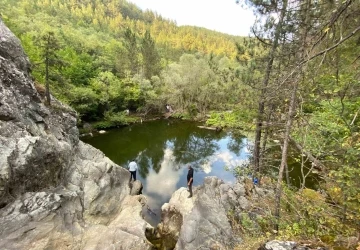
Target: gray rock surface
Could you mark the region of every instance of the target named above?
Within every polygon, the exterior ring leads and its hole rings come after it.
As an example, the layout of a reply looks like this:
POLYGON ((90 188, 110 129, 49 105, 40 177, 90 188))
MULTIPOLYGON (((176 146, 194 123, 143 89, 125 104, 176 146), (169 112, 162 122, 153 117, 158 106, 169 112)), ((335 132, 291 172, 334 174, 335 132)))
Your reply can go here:
POLYGON ((152 227, 141 218, 143 196, 130 196, 129 180, 130 176, 128 171, 112 162, 100 151, 80 141, 76 124, 76 113, 68 107, 53 98, 50 107, 44 105, 29 75, 29 62, 20 45, 19 41, 0 19, 0 189, 0 249, 150 249, 151 245, 145 237, 145 230, 152 227))
POLYGON ((20 40, 15 36, 9 30, 3 23, 1 19, 0 20, 0 35, 1 33, 0 42, 0 57, 9 59, 10 60, 14 63, 16 67, 24 73, 27 74, 30 68, 30 63, 22 48, 20 40))
POLYGON ((193 207, 190 213, 184 216, 183 223, 175 249, 183 250, 188 249, 215 249, 232 249, 234 241, 232 229, 228 219, 226 210, 223 204, 226 198, 222 195, 227 187, 220 187, 224 183, 215 177, 206 177, 202 186, 194 192, 195 194, 193 207))
POLYGON ((161 224, 160 222, 156 229, 155 235, 149 236, 156 239, 160 239, 161 243, 160 249, 174 249, 175 246, 179 238, 181 228, 183 225, 184 217, 188 215, 192 210, 194 206, 194 201, 196 198, 196 188, 194 188, 194 194, 192 198, 188 198, 189 194, 186 188, 183 187, 174 192, 169 202, 164 204, 161 209, 162 210, 161 219, 161 224))
MULTIPOLYGON (((233 185, 227 184, 215 177, 206 177, 203 185, 194 189, 194 195, 192 199, 187 198, 188 194, 185 188, 178 189, 172 196, 169 202, 162 206, 162 219, 157 228, 158 237, 167 238, 176 241, 175 249, 233 249, 234 245, 239 244, 241 240, 233 238, 233 230, 230 221, 229 214, 238 215, 237 219, 245 215, 249 218, 255 218, 260 211, 252 207, 251 197, 255 197, 257 199, 274 193, 270 190, 264 190, 258 187, 254 187, 251 180, 243 178, 233 185)), ((166 250, 171 248, 162 248, 166 250)), ((256 228, 256 223, 253 228, 256 228)))
POLYGON ((297 244, 296 242, 288 241, 282 241, 274 240, 269 242, 268 242, 261 248, 259 249, 264 250, 291 250, 296 249, 297 244))
POLYGON ((130 184, 131 188, 130 195, 138 195, 142 193, 143 186, 141 182, 139 180, 135 180, 137 181, 134 181, 130 184))

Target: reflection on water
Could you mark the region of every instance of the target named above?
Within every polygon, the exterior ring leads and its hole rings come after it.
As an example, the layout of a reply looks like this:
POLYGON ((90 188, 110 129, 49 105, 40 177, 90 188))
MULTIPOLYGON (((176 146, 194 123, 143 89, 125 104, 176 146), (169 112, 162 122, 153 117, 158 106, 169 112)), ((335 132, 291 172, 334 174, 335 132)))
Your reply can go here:
POLYGON ((165 202, 168 202, 173 192, 182 186, 186 186, 187 164, 191 164, 194 169, 194 186, 202 184, 203 180, 206 176, 216 176, 222 179, 226 182, 234 182, 235 178, 231 171, 226 171, 225 166, 230 169, 241 164, 248 159, 249 156, 246 147, 246 138, 237 136, 233 136, 229 133, 223 132, 219 133, 211 130, 199 129, 196 123, 192 122, 165 120, 160 121, 148 122, 110 131, 105 134, 83 139, 86 142, 101 150, 112 160, 121 166, 126 167, 131 159, 135 159, 139 166, 138 177, 144 185, 143 194, 147 197, 148 205, 155 214, 148 212, 145 207, 144 214, 146 218, 152 225, 156 225, 160 221, 161 207, 165 202))

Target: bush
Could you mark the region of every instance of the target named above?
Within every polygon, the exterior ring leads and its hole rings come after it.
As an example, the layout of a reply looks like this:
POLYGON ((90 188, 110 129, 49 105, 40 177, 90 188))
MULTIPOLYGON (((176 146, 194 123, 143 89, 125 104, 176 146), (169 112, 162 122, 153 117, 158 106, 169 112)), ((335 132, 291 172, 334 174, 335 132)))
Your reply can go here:
POLYGON ((124 112, 112 113, 114 112, 106 112, 104 115, 105 121, 106 121, 110 122, 113 126, 117 126, 128 125, 128 121, 124 112))
POLYGON ((137 121, 137 118, 131 117, 126 114, 123 112, 117 112, 117 113, 109 111, 104 114, 104 121, 100 121, 93 124, 93 127, 96 129, 107 129, 116 127, 130 125, 128 124, 133 123, 137 121))
POLYGON ((114 126, 111 122, 107 121, 98 121, 100 122, 96 122, 93 124, 93 128, 97 130, 108 129, 114 127, 114 126))
POLYGON ((233 112, 213 112, 210 117, 206 122, 207 125, 217 127, 230 127, 235 128, 239 127, 239 123, 237 115, 233 112))

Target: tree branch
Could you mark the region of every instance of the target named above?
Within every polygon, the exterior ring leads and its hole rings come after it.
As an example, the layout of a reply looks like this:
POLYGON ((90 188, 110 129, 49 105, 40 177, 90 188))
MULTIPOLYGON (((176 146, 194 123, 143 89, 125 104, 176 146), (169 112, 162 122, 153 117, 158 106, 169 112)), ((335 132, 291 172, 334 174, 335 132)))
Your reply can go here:
POLYGON ((347 40, 353 36, 359 31, 360 31, 360 26, 359 26, 349 34, 349 35, 342 39, 337 42, 337 43, 330 47, 322 51, 321 51, 307 59, 299 63, 298 67, 315 58, 334 49, 347 40))
POLYGON ((353 36, 359 31, 360 31, 360 26, 359 26, 348 35, 344 38, 338 41, 337 43, 330 47, 322 51, 321 51, 314 55, 300 62, 293 70, 282 82, 280 85, 281 85, 289 79, 302 65, 310 61, 315 58, 328 52, 334 49, 347 40, 353 36))
POLYGON ((304 151, 304 148, 298 143, 290 136, 289 135, 289 139, 296 147, 296 148, 306 155, 311 162, 314 163, 314 167, 323 171, 324 170, 326 169, 325 165, 312 155, 311 153, 304 151))
MULTIPOLYGON (((340 16, 349 6, 352 2, 352 0, 348 0, 340 9, 338 9, 329 21, 323 25, 322 31, 325 26, 331 27, 337 20, 340 16)), ((317 42, 314 43, 311 50, 314 49, 314 48, 318 43, 324 39, 327 33, 328 32, 324 32, 324 33, 317 42)))
POLYGON ((267 46, 272 46, 272 44, 266 42, 261 38, 257 35, 253 27, 251 29, 252 32, 259 41, 267 46))
POLYGON ((350 124, 351 127, 354 123, 360 110, 359 108, 357 112, 356 112, 352 121, 350 124))

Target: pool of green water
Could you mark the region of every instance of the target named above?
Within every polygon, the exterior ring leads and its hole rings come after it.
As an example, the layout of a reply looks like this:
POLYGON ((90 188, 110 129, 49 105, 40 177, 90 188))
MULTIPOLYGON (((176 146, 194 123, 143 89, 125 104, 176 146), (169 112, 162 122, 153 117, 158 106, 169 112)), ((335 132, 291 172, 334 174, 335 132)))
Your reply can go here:
POLYGON ((98 134, 91 137, 84 137, 82 140, 101 150, 108 157, 120 166, 127 167, 131 159, 135 159, 138 165, 139 169, 137 173, 137 178, 144 184, 143 193, 147 198, 149 207, 156 215, 149 213, 145 213, 145 217, 150 223, 154 225, 160 221, 161 207, 164 203, 168 202, 173 192, 182 187, 186 187, 187 164, 191 164, 194 169, 194 186, 202 184, 203 180, 206 176, 216 176, 228 183, 233 183, 235 178, 232 172, 232 168, 248 160, 247 138, 239 136, 234 136, 230 133, 222 132, 218 132, 196 127, 201 124, 186 121, 170 120, 159 120, 140 124, 136 124, 122 128, 108 131, 104 134, 98 134))

